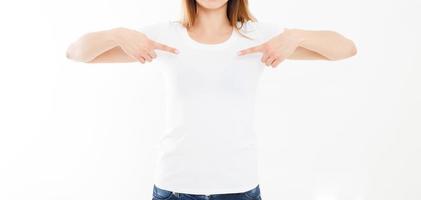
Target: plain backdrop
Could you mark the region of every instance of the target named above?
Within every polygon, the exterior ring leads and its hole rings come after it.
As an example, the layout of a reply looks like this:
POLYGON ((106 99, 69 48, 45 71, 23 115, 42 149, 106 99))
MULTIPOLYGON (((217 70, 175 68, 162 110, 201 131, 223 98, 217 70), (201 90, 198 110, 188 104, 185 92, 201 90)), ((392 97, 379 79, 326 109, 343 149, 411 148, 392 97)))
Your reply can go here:
MULTIPOLYGON (((286 27, 314 30, 334 30, 353 40, 358 47, 358 54, 350 59, 335 61, 286 61, 273 69, 266 68, 262 76, 258 94, 256 124, 260 150, 259 157, 261 196, 265 200, 421 200, 421 65, 421 22, 421 3, 417 0, 355 0, 351 1, 335 0, 250 0, 250 10, 259 21, 278 23, 286 27)), ((162 132, 164 96, 163 79, 153 63, 101 64, 85 64, 66 59, 65 52, 68 45, 84 33, 118 27, 136 28, 157 22, 178 19, 181 15, 180 0, 153 1, 141 0, 75 0, 71 1, 41 0, 24 1, 23 0, 2 2, 0 8, 0 200, 152 200, 152 173, 158 139, 162 132)))

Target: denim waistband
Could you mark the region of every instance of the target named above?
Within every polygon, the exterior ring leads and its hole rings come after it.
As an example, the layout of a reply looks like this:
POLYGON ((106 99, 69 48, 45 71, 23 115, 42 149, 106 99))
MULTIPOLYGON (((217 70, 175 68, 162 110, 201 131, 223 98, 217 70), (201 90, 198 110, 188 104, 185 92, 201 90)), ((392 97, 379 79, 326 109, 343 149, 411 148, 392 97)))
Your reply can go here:
MULTIPOLYGON (((160 188, 154 184, 153 187, 153 191, 154 195, 160 196, 163 197, 170 196, 168 195, 173 194, 178 197, 180 194, 184 194, 194 196, 203 196, 207 197, 211 196, 220 195, 222 194, 195 194, 181 193, 160 188)), ((256 186, 256 187, 247 191, 243 192, 236 193, 234 194, 244 193, 248 194, 250 196, 256 196, 260 191, 259 185, 256 186)))

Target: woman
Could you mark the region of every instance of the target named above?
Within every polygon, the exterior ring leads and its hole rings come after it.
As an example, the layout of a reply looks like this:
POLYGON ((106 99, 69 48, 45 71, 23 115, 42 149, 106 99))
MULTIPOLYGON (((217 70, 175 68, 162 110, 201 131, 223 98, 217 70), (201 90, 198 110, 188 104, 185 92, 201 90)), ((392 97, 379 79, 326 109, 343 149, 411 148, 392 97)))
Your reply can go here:
POLYGON ((356 48, 352 41, 333 31, 313 31, 298 29, 288 29, 278 25, 258 22, 248 11, 248 0, 183 0, 184 18, 179 21, 166 21, 142 27, 138 31, 125 28, 117 28, 85 34, 68 47, 67 58, 88 63, 132 62, 137 61, 143 64, 155 59, 163 64, 155 66, 165 75, 168 94, 165 133, 160 141, 159 156, 157 160, 153 190, 153 200, 187 199, 240 200, 261 200, 257 169, 257 139, 252 125, 255 93, 259 77, 265 66, 275 67, 286 59, 311 59, 336 60, 348 58, 356 54, 356 48))

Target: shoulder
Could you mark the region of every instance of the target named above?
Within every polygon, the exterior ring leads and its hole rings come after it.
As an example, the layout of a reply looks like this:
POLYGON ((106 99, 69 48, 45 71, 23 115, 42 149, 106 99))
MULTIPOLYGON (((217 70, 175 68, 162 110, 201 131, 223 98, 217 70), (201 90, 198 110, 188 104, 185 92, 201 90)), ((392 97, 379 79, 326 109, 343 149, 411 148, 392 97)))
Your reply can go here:
POLYGON ((155 39, 159 39, 165 34, 171 33, 177 29, 180 28, 181 24, 179 21, 173 20, 163 20, 143 25, 137 28, 137 30, 145 34, 149 37, 155 39))
POLYGON ((151 23, 142 25, 139 27, 138 28, 139 31, 153 31, 157 32, 162 31, 168 29, 173 26, 174 26, 174 21, 172 20, 161 20, 163 21, 158 21, 151 23))
POLYGON ((270 22, 253 21, 248 21, 243 23, 241 28, 240 27, 241 25, 239 22, 237 26, 240 28, 240 29, 239 30, 243 33, 249 36, 253 37, 257 39, 263 39, 261 40, 267 39, 281 33, 285 30, 285 27, 281 24, 270 22))

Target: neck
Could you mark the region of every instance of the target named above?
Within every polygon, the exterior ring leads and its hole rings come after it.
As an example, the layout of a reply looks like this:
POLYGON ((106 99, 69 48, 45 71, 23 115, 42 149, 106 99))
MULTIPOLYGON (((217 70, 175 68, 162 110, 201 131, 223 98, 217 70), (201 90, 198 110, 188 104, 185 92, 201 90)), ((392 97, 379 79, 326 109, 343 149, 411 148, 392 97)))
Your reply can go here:
POLYGON ((215 9, 208 9, 198 5, 197 10, 197 17, 193 26, 195 30, 196 29, 198 28, 208 33, 213 33, 218 30, 231 30, 231 26, 228 19, 226 14, 227 10, 227 4, 224 5, 219 8, 215 9))

